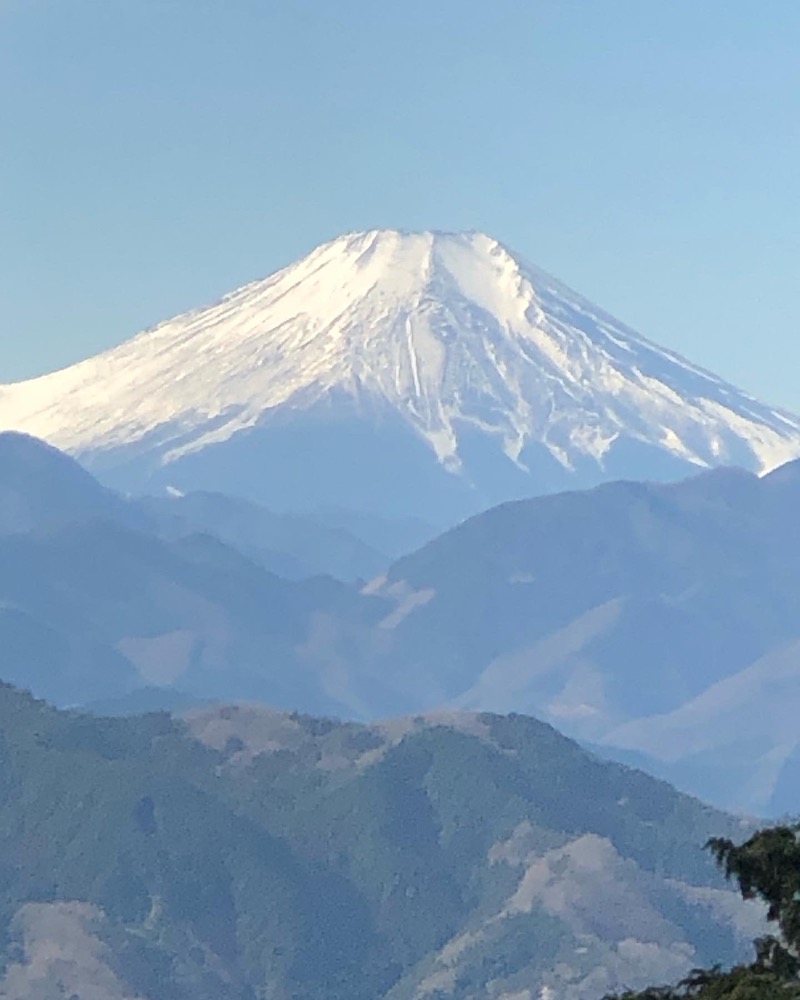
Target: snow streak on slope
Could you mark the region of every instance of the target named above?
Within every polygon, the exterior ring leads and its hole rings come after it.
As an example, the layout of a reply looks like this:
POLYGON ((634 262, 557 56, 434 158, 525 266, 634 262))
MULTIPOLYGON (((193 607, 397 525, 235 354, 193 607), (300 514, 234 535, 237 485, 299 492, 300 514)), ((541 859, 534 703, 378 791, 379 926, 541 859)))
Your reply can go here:
POLYGON ((517 465, 525 466, 527 445, 543 444, 566 470, 587 459, 600 465, 617 441, 632 439, 699 466, 735 461, 762 472, 800 454, 800 420, 767 407, 667 350, 658 348, 542 272, 519 262, 500 244, 485 235, 375 231, 344 236, 320 247, 295 265, 234 292, 218 304, 183 315, 142 334, 119 347, 60 372, 0 389, 0 427, 27 431, 86 458, 113 451, 153 451, 162 465, 270 420, 272 415, 309 409, 321 400, 344 397, 367 417, 390 408, 428 442, 443 466, 456 473, 463 467, 459 444, 467 427, 489 436, 517 465))

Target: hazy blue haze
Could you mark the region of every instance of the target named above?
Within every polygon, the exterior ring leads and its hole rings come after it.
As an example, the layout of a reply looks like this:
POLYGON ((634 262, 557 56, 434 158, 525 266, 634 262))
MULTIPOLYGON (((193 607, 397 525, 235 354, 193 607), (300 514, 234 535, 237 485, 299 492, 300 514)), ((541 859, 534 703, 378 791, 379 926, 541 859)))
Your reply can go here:
POLYGON ((139 329, 275 269, 342 231, 377 226, 485 229, 646 333, 767 398, 800 410, 800 345, 795 298, 800 268, 800 59, 800 3, 698 0, 406 0, 401 5, 365 0, 231 0, 0 0, 0 382, 43 372, 118 342, 139 329))

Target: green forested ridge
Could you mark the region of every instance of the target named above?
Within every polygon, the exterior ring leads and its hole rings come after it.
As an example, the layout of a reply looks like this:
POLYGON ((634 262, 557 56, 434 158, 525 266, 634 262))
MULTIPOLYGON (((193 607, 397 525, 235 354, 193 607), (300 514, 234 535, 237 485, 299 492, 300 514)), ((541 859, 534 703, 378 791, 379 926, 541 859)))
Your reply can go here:
POLYGON ((200 710, 182 722, 160 714, 110 720, 58 711, 7 686, 0 686, 0 947, 4 963, 0 996, 38 1000, 62 993, 36 993, 35 971, 51 952, 46 935, 84 933, 93 954, 80 962, 63 994, 81 997, 81 976, 114 976, 109 999, 190 1000, 277 998, 379 998, 498 996, 519 984, 538 985, 569 976, 573 996, 588 996, 596 967, 608 970, 600 988, 616 986, 641 959, 628 943, 638 935, 655 962, 641 973, 740 958, 746 931, 715 905, 724 895, 721 880, 701 846, 710 835, 737 835, 737 823, 639 772, 597 760, 547 726, 525 717, 465 716, 410 720, 368 727, 244 707, 200 710), (526 885, 541 878, 541 901, 525 901, 526 885), (572 901, 560 910, 555 896, 572 901))

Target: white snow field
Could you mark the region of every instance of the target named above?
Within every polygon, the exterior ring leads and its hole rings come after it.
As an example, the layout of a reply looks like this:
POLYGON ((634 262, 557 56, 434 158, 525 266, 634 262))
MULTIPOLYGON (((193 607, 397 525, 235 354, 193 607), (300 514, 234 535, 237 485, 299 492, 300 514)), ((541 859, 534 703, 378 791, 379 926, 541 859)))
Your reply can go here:
POLYGON ((800 454, 800 418, 765 405, 672 352, 654 345, 545 273, 522 262, 496 240, 478 233, 374 231, 344 235, 273 275, 231 293, 218 303, 169 320, 98 356, 47 376, 0 387, 0 428, 30 432, 83 459, 90 468, 121 467, 131 458, 163 473, 183 460, 255 429, 287 424, 323 405, 375 424, 388 417, 414 434, 441 469, 477 484, 490 473, 470 458, 464 441, 477 438, 503 461, 534 481, 539 460, 559 467, 576 486, 610 477, 647 475, 636 463, 642 447, 689 468, 734 463, 763 473, 800 454), (623 444, 637 448, 630 460, 609 461, 623 444))

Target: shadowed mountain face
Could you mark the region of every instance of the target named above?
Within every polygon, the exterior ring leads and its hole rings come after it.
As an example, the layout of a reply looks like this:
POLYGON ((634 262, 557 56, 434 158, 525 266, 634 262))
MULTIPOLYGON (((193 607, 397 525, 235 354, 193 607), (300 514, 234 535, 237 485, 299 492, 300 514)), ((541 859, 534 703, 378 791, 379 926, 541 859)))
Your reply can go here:
POLYGON ((0 656, 4 678, 62 703, 71 704, 112 697, 147 685, 178 686, 206 697, 238 697, 258 693, 266 700, 330 710, 339 702, 325 693, 328 684, 313 663, 314 636, 329 620, 342 622, 341 628, 356 630, 381 611, 381 606, 328 577, 295 582, 278 578, 211 537, 197 535, 171 542, 105 521, 91 521, 45 534, 0 538, 0 656))
MULTIPOLYGON (((199 533, 210 534, 239 550, 268 570, 286 578, 301 579, 325 572, 341 580, 368 580, 384 570, 391 560, 388 555, 363 541, 353 532, 341 526, 329 525, 309 514, 279 514, 247 501, 217 493, 196 492, 183 495, 139 498, 135 505, 152 519, 153 530, 166 539, 177 539, 199 533)), ((391 542, 391 524, 386 524, 383 531, 376 532, 380 542, 391 542)), ((427 540, 434 532, 422 536, 427 540)), ((357 530, 358 518, 354 517, 357 530)))
POLYGON ((505 500, 626 477, 674 479, 696 468, 735 464, 761 472, 800 455, 800 419, 769 407, 640 335, 484 234, 389 231, 351 233, 326 244, 282 271, 231 293, 220 302, 174 318, 99 356, 30 382, 0 386, 0 426, 36 434, 78 456, 105 480, 134 493, 163 487, 235 493, 280 510, 339 505, 391 516, 412 515, 446 524, 505 500))
POLYGON ((800 706, 800 540, 796 529, 800 487, 796 463, 761 480, 739 470, 721 470, 670 486, 616 483, 588 491, 505 505, 481 515, 396 563, 377 592, 404 600, 416 593, 418 606, 393 628, 399 698, 413 690, 421 700, 431 695, 432 677, 438 701, 471 708, 536 712, 572 734, 635 754, 630 759, 653 767, 699 793, 740 808, 777 809, 772 790, 787 783, 797 739, 795 720, 800 706))
POLYGON ((101 485, 78 462, 41 441, 24 434, 0 432, 0 536, 48 531, 92 520, 105 520, 172 541, 196 534, 210 534, 231 545, 269 571, 295 580, 325 573, 344 580, 368 579, 387 567, 392 558, 421 544, 437 532, 426 522, 402 522, 359 515, 358 511, 337 510, 290 514, 273 512, 253 503, 220 493, 181 493, 175 490, 163 496, 125 497, 101 485))
POLYGON ((149 501, 121 501, 57 453, 27 440, 36 457, 52 459, 47 475, 27 473, 25 490, 9 475, 28 520, 0 533, 0 665, 3 676, 61 704, 105 702, 119 712, 141 689, 165 690, 165 705, 196 699, 235 697, 360 718, 449 707, 534 713, 573 735, 727 807, 765 814, 792 810, 799 754, 795 722, 800 701, 800 539, 795 525, 800 502, 800 465, 791 463, 762 479, 740 470, 717 470, 671 486, 623 482, 494 508, 436 539, 360 590, 323 577, 289 581, 269 571, 282 558, 286 575, 304 558, 355 571, 354 560, 367 564, 373 551, 339 528, 273 514, 231 498, 200 495, 149 501), (61 511, 53 498, 70 495, 73 480, 81 490, 61 511))
POLYGON ((251 1000, 264 995, 311 1000, 466 1000, 477 995, 539 995, 545 987, 568 1000, 589 1000, 615 987, 677 977, 693 966, 744 957, 748 940, 761 929, 760 911, 724 886, 701 845, 711 835, 743 836, 745 827, 639 772, 598 760, 547 726, 523 717, 452 714, 362 726, 244 706, 202 708, 179 722, 162 715, 110 720, 57 711, 0 685, 0 875, 0 996, 40 1000, 57 995, 126 1000, 251 1000))
POLYGON ((19 533, 100 517, 113 518, 129 524, 143 520, 114 492, 101 486, 90 474, 71 458, 43 442, 25 434, 0 433, 0 535, 19 533))
POLYGON ((308 658, 329 617, 356 631, 381 608, 328 576, 291 580, 279 577, 266 568, 277 563, 297 578, 318 573, 320 565, 334 565, 343 572, 374 569, 379 556, 344 530, 277 515, 226 497, 182 497, 159 500, 128 500, 101 486, 72 459, 34 439, 13 433, 0 435, 0 670, 2 678, 61 704, 114 700, 149 686, 169 688, 179 679, 189 692, 200 690, 210 697, 251 696, 255 688, 267 700, 330 711, 339 701, 328 697, 319 671, 308 667, 308 658), (221 540, 232 536, 242 551, 221 540), (298 553, 302 545, 308 558, 302 563, 298 553), (268 549, 269 541, 284 551, 268 549))

